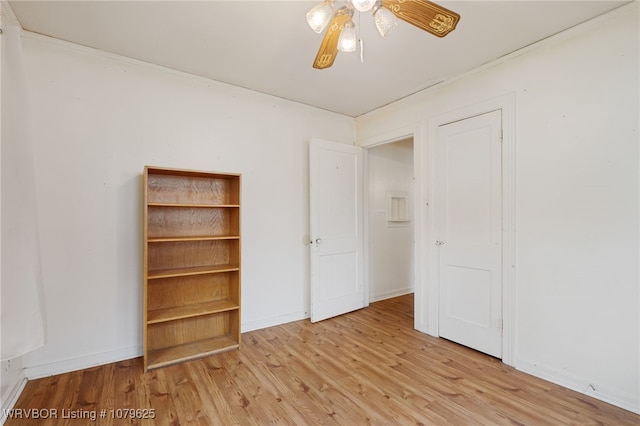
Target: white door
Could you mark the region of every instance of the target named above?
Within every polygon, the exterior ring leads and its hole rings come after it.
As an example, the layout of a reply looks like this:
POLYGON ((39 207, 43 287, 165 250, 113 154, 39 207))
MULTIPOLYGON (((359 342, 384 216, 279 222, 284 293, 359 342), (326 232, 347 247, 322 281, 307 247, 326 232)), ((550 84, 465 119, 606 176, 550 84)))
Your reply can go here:
POLYGON ((502 248, 501 135, 501 111, 495 111, 441 126, 438 130, 436 199, 438 207, 437 245, 439 252, 439 335, 443 337, 499 358, 502 356, 502 283, 501 268, 502 248))
POLYGON ((363 275, 363 198, 362 194, 363 184, 362 149, 354 146, 318 140, 313 140, 310 145, 310 224, 311 310, 310 314, 312 323, 318 321, 362 308, 366 306, 363 275))

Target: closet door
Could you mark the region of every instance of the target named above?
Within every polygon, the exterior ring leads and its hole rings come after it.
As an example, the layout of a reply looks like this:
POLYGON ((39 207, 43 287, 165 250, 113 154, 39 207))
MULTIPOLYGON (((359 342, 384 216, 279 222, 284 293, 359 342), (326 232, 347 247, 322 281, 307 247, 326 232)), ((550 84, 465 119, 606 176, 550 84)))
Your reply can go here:
POLYGON ((438 207, 437 245, 439 257, 439 332, 440 336, 499 358, 502 356, 502 251, 501 127, 501 111, 495 111, 441 126, 438 134, 436 200, 438 207))

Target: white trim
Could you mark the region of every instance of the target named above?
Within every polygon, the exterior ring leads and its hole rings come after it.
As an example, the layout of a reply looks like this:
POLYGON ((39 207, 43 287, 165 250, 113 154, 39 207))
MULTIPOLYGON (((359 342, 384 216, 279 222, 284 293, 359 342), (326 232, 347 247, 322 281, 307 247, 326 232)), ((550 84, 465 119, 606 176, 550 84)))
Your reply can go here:
POLYGON ((298 312, 261 319, 248 322, 243 322, 241 325, 241 332, 244 333, 257 330, 280 325, 300 320, 308 319, 310 316, 308 312, 300 311, 298 312))
POLYGON ((400 290, 396 290, 375 295, 372 295, 371 302, 375 302, 380 301, 413 293, 415 288, 410 287, 406 287, 400 290))
POLYGON ((413 204, 414 232, 414 329, 425 332, 425 323, 424 316, 427 314, 425 308, 427 304, 422 303, 423 297, 427 283, 429 270, 427 263, 421 260, 428 257, 428 251, 424 251, 427 239, 426 228, 427 220, 429 211, 428 184, 426 184, 427 168, 426 164, 423 160, 427 149, 424 139, 426 134, 424 124, 420 124, 419 126, 414 128, 413 134, 414 140, 413 146, 414 152, 414 200, 413 204))
POLYGON ((503 315, 503 337, 502 360, 506 365, 514 365, 517 332, 516 301, 517 280, 516 269, 516 182, 517 178, 516 171, 516 100, 515 93, 501 97, 502 123, 503 140, 502 145, 502 187, 503 207, 502 211, 503 217, 502 253, 503 301, 502 311, 503 315))
POLYGON ((640 414, 640 401, 635 395, 623 393, 615 389, 593 384, 596 381, 590 381, 583 377, 574 376, 547 366, 524 360, 518 359, 515 366, 518 370, 569 389, 611 404, 635 413, 640 414))
MULTIPOLYGON (((502 285, 503 315, 502 360, 505 364, 513 366, 514 360, 516 329, 516 285, 515 204, 516 159, 515 154, 516 139, 515 124, 515 93, 510 93, 428 119, 428 133, 426 145, 429 156, 422 159, 428 166, 427 177, 431 194, 435 191, 437 151, 437 132, 439 126, 496 110, 502 110, 502 127, 503 131, 502 152, 503 223, 503 233, 502 263, 503 281, 502 285)), ((425 286, 424 303, 429 313, 427 321, 420 330, 436 337, 439 336, 438 316, 439 308, 438 269, 438 256, 429 256, 430 238, 425 238, 424 250, 427 257, 423 258, 425 263, 429 265, 429 277, 425 286)), ((428 236, 434 235, 438 218, 433 214, 427 218, 428 236)))
POLYGON ((370 267, 371 263, 370 236, 370 224, 369 215, 370 211, 369 206, 370 201, 369 192, 369 149, 362 149, 363 169, 363 182, 362 186, 363 196, 363 203, 362 207, 363 219, 363 276, 366 307, 372 302, 371 297, 370 267))
POLYGON ((2 410, 0 414, 0 426, 4 424, 7 419, 6 415, 14 406, 25 387, 28 380, 27 379, 24 374, 24 370, 22 370, 19 375, 18 380, 14 382, 8 394, 6 399, 2 403, 2 410))
POLYGON ((421 263, 424 263, 426 270, 426 281, 422 289, 421 304, 425 307, 420 330, 430 335, 438 337, 438 316, 439 290, 437 285, 431 285, 438 282, 439 266, 439 259, 437 255, 439 251, 433 249, 433 243, 436 233, 436 222, 433 217, 437 210, 433 208, 433 200, 432 196, 436 193, 435 181, 434 177, 437 169, 437 135, 437 126, 432 130, 430 126, 433 124, 430 122, 424 125, 426 129, 425 134, 423 158, 425 169, 422 179, 427 182, 424 189, 428 193, 425 205, 429 209, 429 214, 425 215, 423 219, 425 226, 425 234, 422 245, 424 256, 421 263), (432 306, 436 307, 435 311, 432 306))
POLYGON ((382 145, 396 142, 413 137, 415 141, 415 135, 417 132, 417 128, 415 124, 394 129, 357 141, 356 144, 363 148, 371 148, 382 145))
POLYGON ((108 364, 142 356, 142 345, 138 345, 111 351, 92 354, 84 356, 24 368, 24 372, 27 379, 32 380, 50 376, 84 369, 96 366, 108 364))

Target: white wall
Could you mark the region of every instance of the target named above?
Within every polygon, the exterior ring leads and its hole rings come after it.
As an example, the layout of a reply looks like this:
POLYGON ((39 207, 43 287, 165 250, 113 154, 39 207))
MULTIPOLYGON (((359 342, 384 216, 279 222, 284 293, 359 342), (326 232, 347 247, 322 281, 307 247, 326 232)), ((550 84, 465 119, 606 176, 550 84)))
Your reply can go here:
POLYGON ((309 303, 308 247, 302 237, 308 233, 308 141, 313 137, 353 144, 355 119, 269 96, 35 35, 25 32, 24 47, 31 98, 43 274, 48 332, 46 346, 23 359, 28 377, 35 377, 141 355, 142 335, 142 170, 147 165, 243 173, 242 214, 243 257, 242 330, 246 331, 306 317, 309 303))
POLYGON ((369 293, 371 302, 413 292, 414 284, 413 213, 412 209, 413 195, 413 140, 408 140, 390 143, 367 149, 368 188, 369 268, 369 293), (409 223, 390 223, 387 219, 387 194, 390 192, 406 193, 408 197, 409 223))
MULTIPOLYGON (((307 142, 312 136, 351 144, 354 132, 353 119, 240 89, 29 34, 24 38, 33 116, 37 190, 48 332, 48 345, 23 359, 28 373, 33 377, 138 355, 141 348, 141 171, 145 164, 243 173, 243 330, 304 318, 308 304, 308 259, 302 236, 308 233, 307 142)), ((517 246, 516 367, 640 412, 638 232, 638 2, 607 18, 555 38, 541 47, 378 110, 356 120, 359 141, 368 141, 420 128, 432 117, 508 93, 516 94, 517 130, 517 246)), ((415 143, 426 146, 426 132, 421 132, 415 143)))
MULTIPOLYGON (((357 135, 361 145, 417 128, 421 150, 428 145, 426 126, 429 119, 507 94, 515 94, 516 126, 516 240, 515 367, 640 413, 640 385, 639 202, 639 30, 638 1, 628 6, 542 43, 456 80, 395 103, 357 119, 357 135)), ((415 171, 425 177, 429 170, 415 171)))
MULTIPOLYGON (((26 383, 26 379, 23 371, 22 356, 18 356, 0 363, 0 410, 0 424, 4 424, 5 418, 4 413, 12 408, 26 383)), ((2 88, 14 83, 10 78, 9 73, 3 72, 3 65, 7 66, 7 50, 5 45, 8 32, 18 29, 18 25, 12 10, 6 2, 0 0, 0 26, 5 34, 0 40, 0 129, 6 131, 8 126, 2 127, 2 123, 8 115, 9 105, 7 98, 8 91, 2 88)), ((4 320, 0 328, 0 345, 4 344, 4 333, 6 317, 3 313, 0 317, 4 320)), ((0 131, 0 145, 3 149, 0 149, 0 153, 5 153, 3 143, 7 142, 6 136, 0 131)), ((0 254, 14 248, 6 245, 3 238, 0 238, 3 242, 0 246, 0 254)), ((0 285, 0 299, 6 296, 3 285, 0 285)), ((2 209, 8 207, 6 203, 0 203, 0 218, 2 214, 2 209)), ((4 235, 0 226, 0 237, 4 235)), ((3 262, 0 259, 0 270, 3 262)))

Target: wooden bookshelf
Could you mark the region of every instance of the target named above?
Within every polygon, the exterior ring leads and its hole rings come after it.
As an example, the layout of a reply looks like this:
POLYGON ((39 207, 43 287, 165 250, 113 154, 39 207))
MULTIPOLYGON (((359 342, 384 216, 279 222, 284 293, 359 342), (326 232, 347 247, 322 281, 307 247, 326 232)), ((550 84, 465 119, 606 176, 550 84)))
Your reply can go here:
POLYGON ((145 370, 151 369, 189 360, 240 347, 240 175, 153 167, 147 166, 144 171, 144 354, 145 370))

